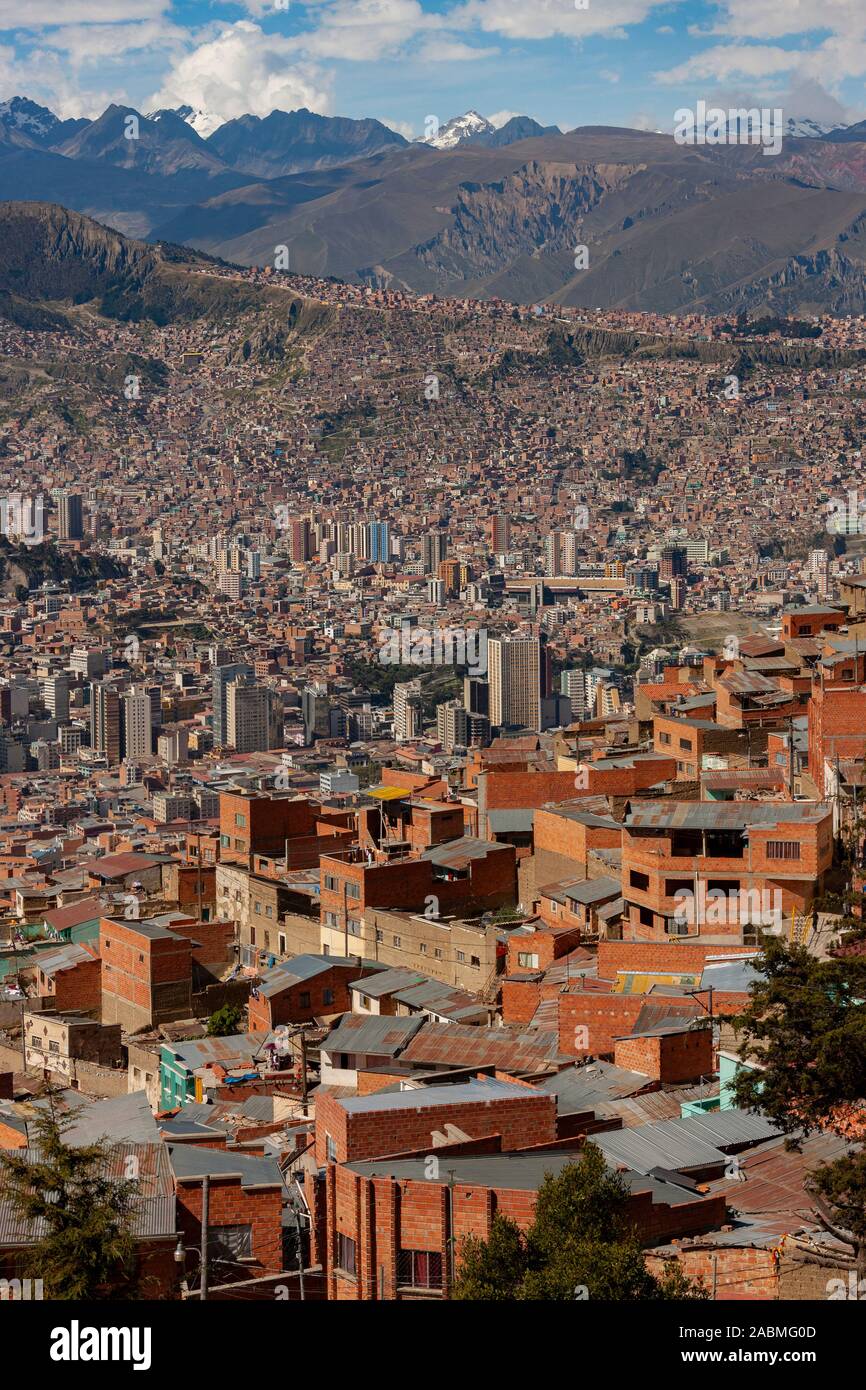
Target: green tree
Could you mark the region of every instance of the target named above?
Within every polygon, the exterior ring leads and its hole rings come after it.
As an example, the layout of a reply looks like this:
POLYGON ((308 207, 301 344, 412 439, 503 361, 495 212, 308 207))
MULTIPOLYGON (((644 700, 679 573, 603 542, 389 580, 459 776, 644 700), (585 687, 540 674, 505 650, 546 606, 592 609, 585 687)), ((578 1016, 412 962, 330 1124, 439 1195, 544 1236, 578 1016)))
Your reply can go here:
POLYGON ((769 938, 762 953, 761 974, 752 988, 749 1005, 733 1021, 741 1040, 740 1056, 752 1066, 740 1070, 732 1082, 737 1105, 769 1116, 786 1135, 788 1148, 799 1149, 809 1133, 830 1128, 852 1141, 849 1154, 819 1168, 806 1180, 821 1224, 851 1250, 860 1279, 866 1278, 866 1152, 862 1140, 862 1101, 866 1071, 866 956, 854 954, 819 960, 802 947, 769 938))
POLYGON ((461 1267, 451 1295, 456 1299, 481 1301, 500 1300, 572 1301, 583 1298, 613 1300, 706 1298, 704 1287, 693 1284, 678 1270, 658 1280, 647 1268, 641 1247, 629 1222, 629 1188, 623 1177, 609 1169, 598 1146, 586 1143, 577 1162, 568 1165, 557 1175, 547 1174, 539 1189, 533 1222, 524 1237, 512 1219, 496 1215, 488 1241, 468 1239, 461 1248, 461 1267))
POLYGON ((242 1010, 239 1006, 226 1004, 211 1015, 207 1023, 207 1035, 218 1037, 234 1035, 239 1032, 243 1016, 242 1010))
POLYGON ((66 1144, 63 1134, 73 1122, 71 1117, 58 1117, 51 1110, 41 1114, 31 1127, 31 1149, 0 1153, 0 1185, 15 1214, 37 1233, 24 1258, 26 1275, 42 1280, 44 1295, 49 1299, 73 1301, 135 1298, 138 1292, 133 1228, 138 1181, 127 1174, 123 1153, 106 1141, 80 1146, 66 1144))

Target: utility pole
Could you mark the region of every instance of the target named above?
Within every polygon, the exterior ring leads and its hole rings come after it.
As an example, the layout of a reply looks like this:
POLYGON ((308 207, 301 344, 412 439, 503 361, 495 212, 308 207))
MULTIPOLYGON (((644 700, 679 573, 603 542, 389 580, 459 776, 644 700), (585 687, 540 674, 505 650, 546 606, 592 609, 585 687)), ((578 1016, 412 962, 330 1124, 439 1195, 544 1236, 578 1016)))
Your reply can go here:
POLYGON ((209 1175, 205 1174, 202 1180, 201 1246, 200 1266, 201 1291, 200 1295, 201 1301, 206 1301, 208 1289, 208 1238, 209 1216, 209 1175))
POLYGON ((296 1214, 297 1220, 298 1242, 299 1284, 299 1296, 301 1301, 305 1301, 304 1272, 304 1248, 302 1215, 299 1209, 296 1214))
POLYGON ((302 1030, 300 1035, 301 1051, 301 1074, 302 1104, 303 1114, 305 1118, 308 1113, 307 1088, 307 1067, 306 1044, 306 1033, 302 1030))

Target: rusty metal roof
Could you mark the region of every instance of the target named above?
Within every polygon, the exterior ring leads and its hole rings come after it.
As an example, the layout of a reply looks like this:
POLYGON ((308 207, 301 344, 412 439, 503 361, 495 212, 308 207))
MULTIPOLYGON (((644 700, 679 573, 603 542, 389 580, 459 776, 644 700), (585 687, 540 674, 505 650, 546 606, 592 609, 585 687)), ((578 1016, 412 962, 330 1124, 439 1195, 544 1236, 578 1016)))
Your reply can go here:
POLYGON ((783 824, 816 824, 831 814, 829 805, 822 802, 794 802, 776 803, 724 802, 720 803, 661 801, 631 802, 624 823, 627 829, 684 829, 735 830, 751 826, 770 829, 783 824))

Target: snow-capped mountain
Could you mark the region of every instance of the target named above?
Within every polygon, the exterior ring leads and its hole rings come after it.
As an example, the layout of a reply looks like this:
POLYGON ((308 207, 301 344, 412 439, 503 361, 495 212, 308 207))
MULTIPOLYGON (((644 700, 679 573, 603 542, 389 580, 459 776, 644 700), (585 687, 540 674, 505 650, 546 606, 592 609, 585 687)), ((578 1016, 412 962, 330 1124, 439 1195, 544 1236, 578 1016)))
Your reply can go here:
POLYGON ((562 133, 557 126, 544 127, 532 118, 520 115, 513 116, 498 128, 473 109, 461 116, 453 118, 440 128, 437 135, 421 142, 441 150, 452 150, 459 145, 468 144, 497 148, 542 135, 558 135, 562 133))
POLYGON ((785 134, 790 137, 803 138, 820 138, 830 133, 831 130, 844 129, 831 123, 823 122, 807 117, 788 117, 785 122, 785 134))
POLYGON ((49 139, 60 124, 57 117, 47 108, 41 106, 25 97, 16 96, 0 103, 0 122, 9 129, 15 129, 39 141, 49 139))
POLYGON ((463 142, 482 136, 493 135, 496 129, 489 121, 474 110, 470 110, 463 115, 453 118, 440 127, 437 135, 424 142, 435 148, 445 150, 452 149, 463 142))
POLYGON ((202 139, 206 139, 225 123, 223 119, 209 112, 186 105, 175 108, 163 108, 146 114, 148 119, 156 121, 169 112, 183 120, 192 127, 202 139))

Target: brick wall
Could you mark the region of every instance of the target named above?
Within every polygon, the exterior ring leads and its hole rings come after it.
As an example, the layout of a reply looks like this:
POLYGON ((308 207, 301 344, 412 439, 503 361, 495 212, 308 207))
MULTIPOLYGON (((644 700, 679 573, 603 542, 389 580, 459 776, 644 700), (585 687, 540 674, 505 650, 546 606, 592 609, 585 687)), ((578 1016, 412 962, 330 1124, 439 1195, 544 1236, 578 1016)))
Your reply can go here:
MULTIPOLYGON (((208 1229, 221 1226, 248 1225, 252 1227, 252 1254, 256 1264, 250 1270, 250 1278, 256 1273, 276 1273, 282 1269, 282 1229, 281 1225, 282 1191, 280 1187, 251 1189, 242 1188, 240 1179, 210 1177, 208 1229)), ((202 1182, 177 1182, 178 1221, 186 1246, 201 1247, 202 1182)))
POLYGON ((708 1027, 679 1033, 619 1040, 614 1045, 614 1061, 616 1066, 645 1074, 666 1084, 676 1085, 696 1082, 714 1071, 712 1032, 708 1027))
POLYGON ((503 1151, 547 1142, 556 1138, 556 1102, 553 1096, 529 1092, 518 1097, 503 1097, 487 1102, 455 1102, 451 1104, 425 1104, 420 1091, 418 1104, 410 1109, 386 1109, 348 1112, 336 1097, 326 1096, 318 1101, 316 1109, 316 1158, 321 1165, 327 1160, 326 1133, 334 1140, 338 1163, 432 1148, 432 1133, 452 1123, 471 1137, 494 1134, 501 1134, 503 1151))

